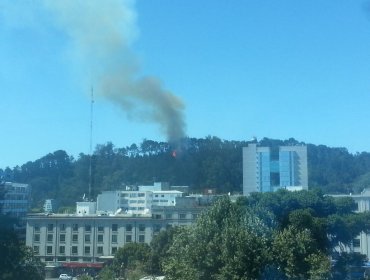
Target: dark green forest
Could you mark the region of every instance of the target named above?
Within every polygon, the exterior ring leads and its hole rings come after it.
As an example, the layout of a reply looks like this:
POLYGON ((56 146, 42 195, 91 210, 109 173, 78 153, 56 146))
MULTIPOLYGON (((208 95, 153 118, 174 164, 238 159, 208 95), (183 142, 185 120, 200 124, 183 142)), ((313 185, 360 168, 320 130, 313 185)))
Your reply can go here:
MULTIPOLYGON (((92 199, 103 190, 113 190, 122 188, 128 185, 151 185, 156 181, 168 182, 172 185, 189 185, 191 192, 199 192, 207 188, 214 188, 219 193, 242 193, 242 147, 247 145, 249 141, 231 141, 209 136, 205 138, 187 138, 178 143, 160 142, 144 139, 142 143, 120 148, 109 142, 105 144, 97 145, 92 156, 82 153, 76 158, 61 150, 50 153, 35 161, 30 161, 22 165, 11 168, 0 169, 0 175, 4 180, 31 184, 33 191, 33 207, 40 207, 45 198, 57 198, 63 206, 73 205, 78 198, 88 193, 89 181, 90 161, 92 172, 92 199)), ((308 148, 309 188, 319 188, 325 193, 357 193, 370 184, 370 153, 366 152, 352 154, 345 148, 334 148, 323 145, 316 145, 300 142, 292 138, 287 140, 278 140, 265 138, 259 141, 260 145, 268 146, 306 144, 308 148)))

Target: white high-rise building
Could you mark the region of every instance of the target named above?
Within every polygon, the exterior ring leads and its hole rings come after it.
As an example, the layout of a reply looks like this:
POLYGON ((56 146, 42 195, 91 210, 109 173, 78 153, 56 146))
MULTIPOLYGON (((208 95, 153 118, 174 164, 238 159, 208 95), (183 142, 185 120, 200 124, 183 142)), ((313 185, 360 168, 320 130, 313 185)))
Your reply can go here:
POLYGON ((289 146, 281 146, 276 149, 273 149, 269 147, 259 147, 256 143, 252 143, 243 148, 243 194, 247 195, 253 192, 265 192, 274 191, 280 188, 284 188, 292 190, 307 189, 308 185, 307 158, 307 147, 303 145, 289 146))

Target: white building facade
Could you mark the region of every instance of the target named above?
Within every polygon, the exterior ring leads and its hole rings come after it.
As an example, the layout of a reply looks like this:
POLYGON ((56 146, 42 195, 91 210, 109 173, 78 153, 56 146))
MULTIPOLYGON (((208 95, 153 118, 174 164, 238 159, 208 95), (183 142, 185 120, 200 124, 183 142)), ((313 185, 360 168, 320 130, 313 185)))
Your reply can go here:
POLYGON ((191 207, 154 207, 151 214, 134 214, 98 215, 73 215, 63 214, 41 215, 30 215, 27 219, 27 224, 26 245, 31 247, 39 258, 48 265, 59 266, 68 266, 68 263, 75 262, 83 266, 89 267, 93 263, 100 265, 105 259, 113 257, 118 248, 132 242, 145 243, 150 243, 153 237, 166 228, 174 226, 184 226, 191 225, 198 217, 205 207, 192 205, 191 207))

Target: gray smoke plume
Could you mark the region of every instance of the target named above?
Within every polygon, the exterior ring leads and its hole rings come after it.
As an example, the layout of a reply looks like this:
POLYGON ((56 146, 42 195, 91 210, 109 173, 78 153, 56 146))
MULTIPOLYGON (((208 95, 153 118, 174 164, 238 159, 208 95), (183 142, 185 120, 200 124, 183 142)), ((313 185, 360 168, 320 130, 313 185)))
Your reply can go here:
POLYGON ((136 25, 136 15, 134 9, 135 1, 115 0, 45 0, 46 7, 55 13, 55 17, 62 28, 70 37, 73 43, 76 57, 86 68, 94 83, 94 91, 120 106, 126 112, 128 119, 157 123, 169 141, 177 141, 185 136, 184 105, 180 98, 163 88, 160 81, 154 77, 139 77, 140 72, 138 64, 130 48, 138 33, 136 25))

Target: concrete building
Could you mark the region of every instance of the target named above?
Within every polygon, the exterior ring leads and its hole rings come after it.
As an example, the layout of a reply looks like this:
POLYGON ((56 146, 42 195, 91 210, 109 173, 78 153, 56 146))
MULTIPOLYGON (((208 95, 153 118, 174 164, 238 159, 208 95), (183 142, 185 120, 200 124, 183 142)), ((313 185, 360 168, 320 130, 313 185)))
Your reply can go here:
POLYGON ((176 198, 184 196, 182 192, 177 190, 172 190, 168 183, 154 183, 154 186, 140 186, 135 190, 128 190, 106 191, 103 192, 97 196, 97 214, 112 214, 121 211, 130 214, 141 214, 150 213, 153 206, 176 206, 176 198))
POLYGON ((277 189, 284 188, 290 190, 300 190, 308 188, 307 155, 307 147, 303 145, 291 146, 281 146, 273 149, 269 147, 259 147, 256 143, 252 143, 243 148, 243 194, 247 195, 253 192, 263 192, 276 191, 277 189))
POLYGON ((97 196, 97 213, 102 214, 113 214, 117 211, 121 211, 125 213, 134 214, 139 214, 150 213, 152 206, 152 199, 153 193, 150 191, 105 191, 97 196))
POLYGON ((119 213, 115 215, 81 215, 73 214, 29 215, 27 219, 27 226, 26 245, 32 247, 37 256, 50 267, 73 267, 77 268, 92 267, 101 267, 104 260, 113 258, 114 254, 119 248, 130 242, 150 243, 153 237, 159 233, 160 231, 172 226, 185 226, 193 223, 207 206, 200 204, 196 198, 190 198, 185 202, 186 198, 182 198, 181 206, 164 207, 158 206, 153 206, 151 214, 135 214, 119 213))
MULTIPOLYGON (((368 256, 367 257, 370 261, 370 233, 368 233, 362 232, 361 234, 354 239, 350 247, 345 247, 346 251, 351 252, 357 252, 368 256)), ((362 193, 358 194, 350 194, 336 195, 332 195, 332 197, 350 197, 355 201, 357 205, 357 209, 356 212, 366 212, 370 211, 370 187, 369 189, 365 189, 362 193)))
POLYGON ((182 195, 184 194, 180 191, 174 190, 166 190, 164 191, 153 191, 152 200, 152 205, 155 206, 175 206, 176 204, 176 198, 184 196, 182 195))

